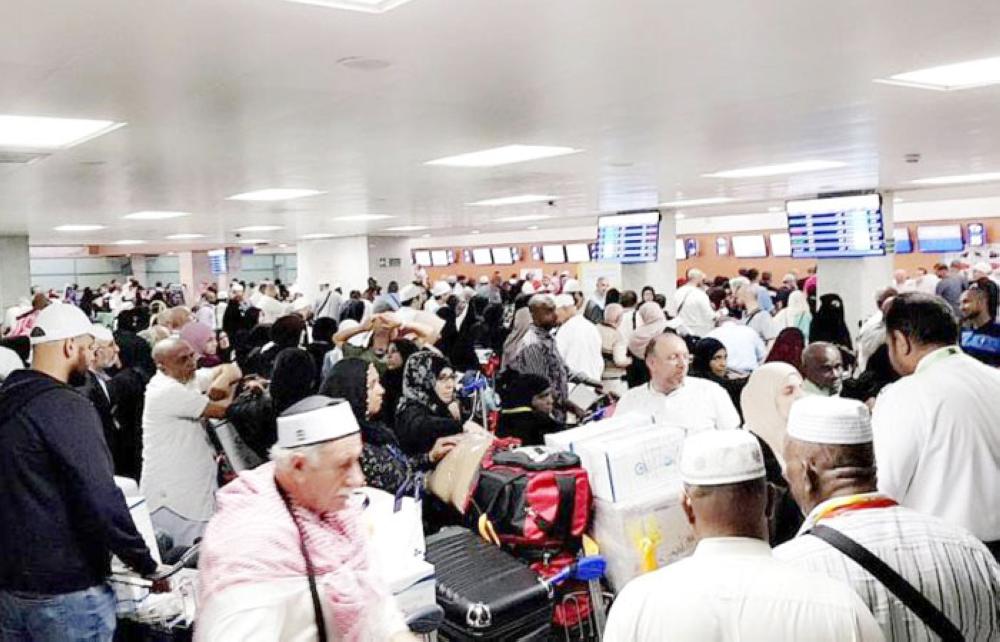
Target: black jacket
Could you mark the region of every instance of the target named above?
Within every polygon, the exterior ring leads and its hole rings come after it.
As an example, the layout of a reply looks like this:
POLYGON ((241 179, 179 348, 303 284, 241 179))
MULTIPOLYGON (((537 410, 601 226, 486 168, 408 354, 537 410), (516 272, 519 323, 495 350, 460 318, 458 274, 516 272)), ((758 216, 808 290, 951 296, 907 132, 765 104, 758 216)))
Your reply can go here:
POLYGON ((81 590, 104 582, 110 572, 110 557, 112 552, 143 575, 156 569, 156 564, 136 529, 123 496, 113 481, 112 460, 102 436, 101 422, 91 403, 74 389, 38 371, 24 370, 12 373, 0 389, 0 545, 0 589, 56 594, 81 590))
POLYGON ((462 433, 462 424, 458 421, 454 420, 447 410, 442 409, 441 413, 432 412, 428 407, 415 403, 401 403, 396 413, 394 430, 399 440, 400 446, 407 455, 415 456, 429 453, 438 438, 462 433))

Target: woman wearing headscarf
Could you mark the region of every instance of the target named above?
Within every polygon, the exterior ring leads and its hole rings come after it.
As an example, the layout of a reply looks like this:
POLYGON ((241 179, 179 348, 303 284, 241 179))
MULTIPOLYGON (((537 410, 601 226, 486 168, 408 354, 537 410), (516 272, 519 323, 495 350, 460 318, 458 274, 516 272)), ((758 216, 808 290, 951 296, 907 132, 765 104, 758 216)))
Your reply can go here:
POLYGON ((435 313, 444 323, 435 346, 443 355, 454 361, 455 359, 454 351, 458 340, 458 328, 456 324, 456 315, 454 309, 447 304, 438 308, 435 313))
POLYGON ((627 388, 623 381, 627 370, 632 361, 627 350, 628 342, 621 332, 620 328, 624 314, 624 308, 618 303, 608 303, 605 307, 603 314, 603 322, 597 327, 602 343, 601 350, 604 363, 604 368, 601 376, 602 382, 606 390, 619 395, 624 394, 627 388))
POLYGON ((764 363, 781 362, 786 363, 798 369, 801 367, 802 359, 802 353, 805 347, 806 343, 802 333, 796 327, 787 327, 782 330, 778 334, 773 345, 766 358, 764 363))
POLYGON ((360 463, 368 486, 378 488, 394 494, 408 482, 416 472, 431 470, 442 457, 453 448, 456 442, 455 437, 443 437, 436 440, 428 453, 410 457, 404 453, 394 432, 377 419, 383 405, 383 390, 376 370, 372 364, 356 358, 347 358, 340 361, 333 369, 320 390, 320 394, 348 401, 361 429, 363 447, 360 463))
POLYGON ((551 414, 554 403, 551 386, 548 380, 536 374, 521 374, 511 370, 505 374, 505 385, 501 395, 502 400, 500 416, 496 434, 500 437, 514 437, 520 439, 523 446, 544 445, 544 435, 563 430, 565 426, 553 418, 551 414))
POLYGON ((406 454, 415 455, 429 453, 437 439, 458 434, 463 431, 460 409, 456 396, 456 384, 455 373, 448 360, 429 351, 419 351, 410 357, 405 366, 403 376, 402 397, 397 408, 395 430, 401 446, 406 454))
POLYGON ((655 290, 652 286, 648 286, 648 285, 643 287, 641 291, 640 306, 644 303, 653 302, 655 298, 656 294, 655 290))
POLYGON ((647 346, 652 339, 665 331, 667 327, 667 320, 663 309, 655 301, 641 304, 636 314, 642 323, 631 334, 628 344, 628 349, 632 356, 632 362, 627 371, 627 380, 630 388, 646 383, 649 379, 649 373, 645 363, 645 351, 647 346))
POLYGON ((820 297, 820 306, 811 322, 808 336, 811 343, 822 341, 829 342, 852 351, 853 346, 850 334, 845 322, 845 315, 842 298, 836 294, 825 294, 820 297))
POLYGON ((311 338, 312 340, 306 348, 309 353, 312 357, 316 368, 316 372, 321 372, 326 354, 334 349, 333 338, 337 331, 338 327, 336 320, 330 317, 320 317, 314 321, 311 331, 311 338))
POLYGON ((419 350, 419 346, 407 339, 395 339, 391 343, 386 354, 385 364, 386 368, 381 378, 381 384, 385 391, 380 416, 384 425, 394 429, 397 408, 402 395, 403 379, 404 368, 409 358, 419 350))
POLYGON ((744 427, 757 436, 763 453, 767 480, 779 492, 771 518, 770 533, 771 546, 775 546, 794 537, 804 517, 790 494, 782 473, 783 461, 781 454, 787 429, 788 416, 792 403, 803 395, 802 386, 803 380, 797 369, 788 364, 775 362, 763 365, 756 369, 750 377, 742 393, 742 403, 745 420, 744 427))
POLYGON ((840 396, 846 398, 864 402, 872 410, 875 400, 883 388, 899 379, 899 374, 895 371, 890 362, 887 344, 882 343, 868 359, 864 370, 858 377, 845 380, 840 396))
POLYGON ((214 330, 195 320, 186 324, 180 331, 180 338, 187 342, 195 352, 198 360, 197 368, 210 368, 221 364, 222 360, 218 355, 218 343, 214 330))
POLYGON ((276 358, 280 352, 288 348, 297 348, 301 344, 306 327, 305 321, 300 316, 292 314, 281 317, 274 322, 269 331, 270 342, 262 347, 253 349, 247 357, 246 367, 242 369, 245 374, 255 374, 266 379, 271 379, 276 358))
POLYGON ((502 357, 502 364, 507 364, 511 362, 516 354, 521 342, 528 333, 532 325, 532 320, 530 311, 526 306, 517 310, 514 316, 511 329, 506 338, 504 343, 502 357))
POLYGON ((787 306, 775 315, 773 323, 776 328, 796 328, 802 333, 805 343, 809 343, 809 331, 812 321, 812 317, 806 296, 802 291, 794 290, 788 296, 787 306))
POLYGON ((119 348, 119 357, 120 367, 108 383, 108 394, 112 407, 112 412, 118 427, 117 444, 116 474, 139 481, 142 458, 142 417, 144 408, 145 388, 147 384, 157 371, 149 344, 134 333, 126 332, 118 332, 115 336, 115 341, 119 348))
POLYGON ((484 328, 483 324, 485 311, 489 306, 489 300, 484 296, 476 295, 469 300, 459 331, 452 355, 455 359, 454 366, 458 371, 463 372, 470 370, 478 370, 479 364, 475 351, 476 345, 484 328))
POLYGON ((724 388, 729 395, 734 406, 742 418, 741 401, 741 393, 746 382, 746 378, 734 379, 728 377, 727 359, 728 355, 725 346, 715 338, 707 337, 699 340, 694 346, 692 353, 693 360, 688 375, 713 381, 724 388))

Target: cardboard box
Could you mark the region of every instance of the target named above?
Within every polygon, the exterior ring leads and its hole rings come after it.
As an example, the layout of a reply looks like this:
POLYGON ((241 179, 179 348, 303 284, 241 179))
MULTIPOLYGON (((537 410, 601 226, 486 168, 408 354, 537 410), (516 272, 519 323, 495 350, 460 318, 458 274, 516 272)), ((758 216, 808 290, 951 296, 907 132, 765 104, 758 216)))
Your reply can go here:
POLYGON ((648 426, 632 431, 617 431, 581 441, 574 444, 575 451, 581 459, 581 465, 587 470, 594 497, 613 502, 625 501, 679 481, 679 457, 685 434, 682 430, 663 426, 648 426))
POLYGON ((628 581, 642 574, 665 566, 688 555, 697 542, 681 505, 683 490, 681 483, 675 483, 627 501, 617 503, 595 498, 593 520, 590 535, 598 544, 608 564, 606 576, 616 592, 620 591, 628 581))

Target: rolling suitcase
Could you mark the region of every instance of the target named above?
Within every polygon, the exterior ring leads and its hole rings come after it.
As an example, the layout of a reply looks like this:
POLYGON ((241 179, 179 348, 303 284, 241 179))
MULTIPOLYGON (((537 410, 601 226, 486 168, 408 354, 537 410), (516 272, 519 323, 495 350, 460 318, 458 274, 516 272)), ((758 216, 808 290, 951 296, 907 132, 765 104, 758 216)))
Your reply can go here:
POLYGON ((446 640, 462 641, 473 640, 546 640, 550 633, 554 606, 547 586, 521 561, 464 528, 448 528, 427 539, 426 560, 435 566, 437 601, 446 614, 439 632, 446 640))

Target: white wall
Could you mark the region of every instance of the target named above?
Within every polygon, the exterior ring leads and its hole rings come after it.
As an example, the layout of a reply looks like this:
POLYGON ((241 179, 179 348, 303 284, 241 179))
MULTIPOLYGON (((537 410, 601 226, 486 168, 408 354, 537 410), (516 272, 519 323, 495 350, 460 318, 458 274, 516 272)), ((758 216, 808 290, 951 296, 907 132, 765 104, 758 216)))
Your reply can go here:
POLYGON ((412 280, 413 274, 413 267, 411 261, 411 239, 404 237, 380 237, 368 236, 369 274, 376 279, 383 288, 391 281, 396 281, 400 286, 412 280), (398 265, 391 265, 397 261, 398 265))
POLYGON ((0 311, 17 304, 22 297, 27 298, 30 293, 30 278, 28 236, 2 236, 0 240, 0 311))
POLYGON ((345 294, 352 289, 364 289, 369 275, 369 255, 368 238, 363 236, 301 241, 297 244, 297 283, 307 297, 314 297, 318 292, 318 284, 323 281, 343 286, 345 294))

